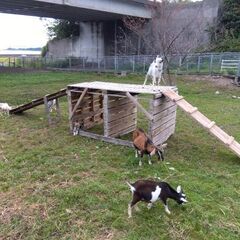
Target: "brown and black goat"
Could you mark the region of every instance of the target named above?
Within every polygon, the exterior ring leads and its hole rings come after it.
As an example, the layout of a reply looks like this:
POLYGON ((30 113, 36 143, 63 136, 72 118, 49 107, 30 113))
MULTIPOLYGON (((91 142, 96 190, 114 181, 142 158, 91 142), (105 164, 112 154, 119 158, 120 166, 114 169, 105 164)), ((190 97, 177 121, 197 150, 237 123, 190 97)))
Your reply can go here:
POLYGON ((139 166, 143 165, 142 164, 142 158, 144 154, 147 154, 148 156, 148 162, 151 166, 151 163, 152 165, 151 158, 153 155, 157 155, 158 159, 163 161, 164 160, 163 151, 167 144, 164 144, 159 147, 159 148, 153 144, 152 140, 146 135, 142 129, 138 128, 133 132, 133 144, 137 153, 135 155, 137 159, 140 155, 139 162, 139 166))
POLYGON ((129 204, 128 209, 128 214, 129 218, 132 217, 132 210, 136 203, 140 202, 138 201, 143 201, 148 203, 148 209, 150 209, 154 203, 158 200, 161 200, 163 203, 165 208, 165 212, 170 215, 170 212, 167 203, 167 199, 170 198, 174 200, 180 205, 187 203, 186 195, 182 192, 181 186, 178 186, 176 190, 171 187, 168 183, 164 182, 158 182, 150 180, 139 180, 132 184, 131 185, 128 181, 127 183, 132 193, 132 200, 129 204))

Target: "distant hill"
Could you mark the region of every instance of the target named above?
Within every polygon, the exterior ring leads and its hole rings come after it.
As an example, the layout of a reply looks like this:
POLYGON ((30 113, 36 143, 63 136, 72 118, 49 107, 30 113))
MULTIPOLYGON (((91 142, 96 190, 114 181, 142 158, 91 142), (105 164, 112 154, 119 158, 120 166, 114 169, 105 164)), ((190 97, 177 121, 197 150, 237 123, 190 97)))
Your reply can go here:
POLYGON ((20 50, 23 51, 41 51, 41 47, 36 47, 38 48, 8 48, 5 50, 9 50, 16 51, 14 50, 18 51, 20 50))

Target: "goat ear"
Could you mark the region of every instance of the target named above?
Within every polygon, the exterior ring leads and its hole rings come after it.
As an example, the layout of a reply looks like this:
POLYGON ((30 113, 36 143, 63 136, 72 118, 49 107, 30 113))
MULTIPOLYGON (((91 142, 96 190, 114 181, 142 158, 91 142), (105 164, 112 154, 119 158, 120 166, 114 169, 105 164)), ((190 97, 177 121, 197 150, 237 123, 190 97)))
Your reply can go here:
POLYGON ((180 193, 181 192, 181 188, 180 184, 177 188, 177 193, 180 193))

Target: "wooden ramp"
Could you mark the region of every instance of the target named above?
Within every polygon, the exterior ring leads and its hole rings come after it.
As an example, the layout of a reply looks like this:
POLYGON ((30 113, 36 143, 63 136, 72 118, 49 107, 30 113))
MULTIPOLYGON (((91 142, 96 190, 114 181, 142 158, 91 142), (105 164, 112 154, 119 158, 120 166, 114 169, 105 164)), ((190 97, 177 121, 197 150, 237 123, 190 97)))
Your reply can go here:
POLYGON ((21 113, 25 111, 40 105, 44 104, 44 99, 47 99, 48 101, 62 97, 66 95, 66 89, 61 89, 60 91, 50 94, 44 96, 44 97, 32 100, 30 103, 24 104, 10 110, 9 113, 10 114, 16 114, 21 113))
POLYGON ((182 109, 193 118, 209 131, 212 134, 216 137, 221 141, 229 148, 240 157, 240 145, 236 140, 235 142, 234 137, 230 136, 219 127, 216 124, 216 123, 210 120, 205 116, 201 113, 199 112, 197 108, 193 106, 185 100, 184 100, 183 96, 178 95, 177 93, 171 90, 167 90, 162 93, 167 97, 173 101, 182 109))

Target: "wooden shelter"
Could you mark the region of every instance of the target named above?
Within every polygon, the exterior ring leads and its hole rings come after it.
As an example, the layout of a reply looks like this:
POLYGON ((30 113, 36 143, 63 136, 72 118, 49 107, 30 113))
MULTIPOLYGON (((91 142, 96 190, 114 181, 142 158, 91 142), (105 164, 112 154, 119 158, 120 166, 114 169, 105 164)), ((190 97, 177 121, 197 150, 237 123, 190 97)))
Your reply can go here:
POLYGON ((137 126, 137 110, 142 111, 148 120, 149 129, 148 134, 156 145, 158 145, 166 141, 175 131, 176 115, 176 111, 177 107, 176 103, 165 97, 162 93, 163 91, 170 90, 177 91, 176 87, 144 86, 140 85, 100 82, 87 82, 83 83, 75 84, 67 86, 67 91, 69 107, 70 130, 72 131, 76 124, 80 125, 79 135, 103 140, 109 142, 128 146, 132 146, 132 142, 116 138, 134 131, 137 126), (138 101, 139 97, 144 94, 151 95, 149 99, 149 108, 146 110, 138 101), (88 131, 87 130, 98 124, 103 124, 103 134, 98 134, 88 131))

